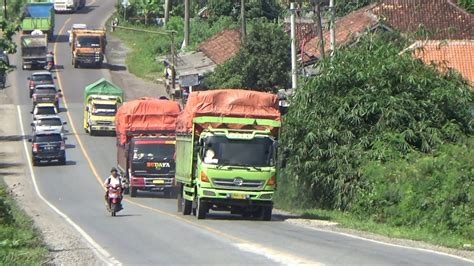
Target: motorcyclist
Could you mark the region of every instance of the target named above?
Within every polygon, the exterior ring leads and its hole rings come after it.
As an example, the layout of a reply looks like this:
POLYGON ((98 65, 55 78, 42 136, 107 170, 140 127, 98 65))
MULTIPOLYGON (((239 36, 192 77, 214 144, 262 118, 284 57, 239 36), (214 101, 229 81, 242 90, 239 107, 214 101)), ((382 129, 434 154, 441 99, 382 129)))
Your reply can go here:
POLYGON ((55 65, 54 60, 54 54, 51 50, 46 56, 46 58, 47 64, 49 69, 52 69, 54 66, 55 65))
POLYGON ((125 185, 124 181, 122 177, 118 172, 118 170, 114 167, 110 170, 111 175, 105 179, 104 184, 103 183, 105 190, 105 199, 106 203, 110 208, 110 204, 108 195, 108 191, 110 186, 114 187, 119 186, 121 189, 121 197, 123 197, 122 193, 125 187, 125 185))

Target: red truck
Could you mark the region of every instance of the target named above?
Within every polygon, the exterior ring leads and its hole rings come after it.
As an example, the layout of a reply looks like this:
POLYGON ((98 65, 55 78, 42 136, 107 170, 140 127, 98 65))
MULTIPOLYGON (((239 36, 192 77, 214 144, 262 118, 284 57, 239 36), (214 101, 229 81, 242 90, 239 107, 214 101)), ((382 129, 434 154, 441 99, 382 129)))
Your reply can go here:
POLYGON ((127 102, 120 107, 117 112, 115 117, 117 148, 117 163, 122 175, 127 181, 129 185, 129 192, 131 197, 136 197, 139 191, 164 191, 166 198, 172 195, 175 185, 175 134, 176 120, 181 110, 180 106, 177 102, 152 98, 139 98, 139 99, 127 102))

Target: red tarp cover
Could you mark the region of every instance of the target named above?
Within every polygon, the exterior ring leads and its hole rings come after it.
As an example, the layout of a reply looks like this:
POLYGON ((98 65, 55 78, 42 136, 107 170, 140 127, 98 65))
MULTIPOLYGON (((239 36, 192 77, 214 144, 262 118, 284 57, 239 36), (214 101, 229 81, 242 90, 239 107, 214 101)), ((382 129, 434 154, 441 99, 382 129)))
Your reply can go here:
POLYGON ((144 97, 126 103, 119 108, 116 114, 115 118, 117 138, 122 145, 126 143, 127 135, 126 137, 127 132, 140 131, 174 131, 176 126, 176 120, 181 110, 179 104, 176 102, 168 100, 162 100, 144 97))
POLYGON ((278 105, 278 99, 276 95, 268 93, 247 90, 228 89, 224 90, 217 90, 192 92, 189 96, 185 108, 178 118, 176 128, 177 132, 190 132, 192 129, 192 122, 193 118, 201 116, 220 116, 248 118, 255 118, 270 119, 280 121, 281 117, 278 105))

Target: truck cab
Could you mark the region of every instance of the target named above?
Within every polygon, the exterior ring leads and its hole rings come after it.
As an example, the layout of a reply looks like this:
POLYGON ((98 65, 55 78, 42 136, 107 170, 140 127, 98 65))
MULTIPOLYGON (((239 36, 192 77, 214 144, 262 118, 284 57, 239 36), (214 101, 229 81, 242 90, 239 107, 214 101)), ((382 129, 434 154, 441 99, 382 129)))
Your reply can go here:
POLYGON ((104 58, 106 43, 106 37, 105 30, 79 29, 74 29, 71 31, 72 37, 72 41, 71 45, 72 51, 72 64, 76 69, 80 66, 86 65, 90 65, 98 67, 102 65, 104 58))
POLYGON ((114 96, 109 96, 97 95, 95 96, 91 96, 85 108, 85 129, 90 135, 94 135, 97 131, 108 132, 115 132, 115 115, 119 105, 121 102, 118 97, 114 96))
POLYGON ((139 136, 131 138, 126 150, 129 164, 129 178, 130 196, 135 197, 139 191, 163 191, 169 198, 174 187, 175 165, 174 152, 175 154, 175 141, 174 137, 156 136, 139 136))

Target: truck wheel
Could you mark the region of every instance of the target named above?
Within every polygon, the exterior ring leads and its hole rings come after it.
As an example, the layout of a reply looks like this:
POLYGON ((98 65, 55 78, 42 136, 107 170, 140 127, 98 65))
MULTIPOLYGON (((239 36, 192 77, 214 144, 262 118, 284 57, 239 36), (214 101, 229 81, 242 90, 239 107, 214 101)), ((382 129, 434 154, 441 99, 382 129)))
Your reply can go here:
POLYGON ((192 201, 187 200, 183 198, 182 205, 182 214, 185 215, 190 215, 192 211, 192 201))
POLYGON ((196 215, 197 219, 205 219, 207 213, 209 208, 208 207, 208 203, 204 201, 200 198, 197 198, 196 215))
POLYGON ((61 158, 59 160, 59 164, 62 165, 66 165, 66 157, 61 158))
POLYGON ((138 192, 137 189, 138 188, 130 187, 130 195, 132 198, 136 197, 138 192))
POLYGON ((89 130, 89 135, 92 136, 96 135, 96 132, 94 130, 90 129, 89 130))
POLYGON ((74 68, 78 68, 79 66, 78 62, 76 61, 78 60, 73 60, 73 62, 74 68))
POLYGON ((177 211, 181 213, 183 208, 183 199, 184 201, 182 194, 182 190, 181 188, 181 192, 178 192, 177 199, 177 211))
POLYGON ((273 207, 271 206, 265 206, 263 207, 262 208, 262 220, 265 221, 270 221, 272 217, 272 211, 273 207))
POLYGON ((37 159, 33 158, 32 159, 32 165, 34 166, 38 166, 39 165, 39 161, 37 159))

